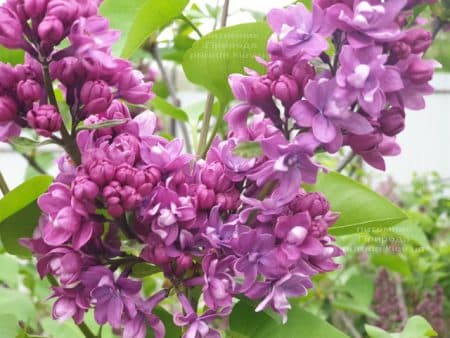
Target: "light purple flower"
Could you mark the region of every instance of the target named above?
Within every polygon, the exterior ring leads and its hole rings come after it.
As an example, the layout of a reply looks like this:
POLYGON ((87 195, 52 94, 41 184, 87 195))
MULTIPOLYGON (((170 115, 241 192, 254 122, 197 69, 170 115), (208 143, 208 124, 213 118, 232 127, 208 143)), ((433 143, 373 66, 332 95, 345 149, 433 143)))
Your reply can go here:
POLYGON ((269 24, 275 33, 271 40, 279 42, 283 55, 288 58, 299 57, 306 59, 310 59, 319 55, 328 48, 328 44, 326 38, 331 32, 323 11, 320 7, 314 5, 311 14, 302 3, 285 9, 274 9, 269 12, 268 17, 269 24))

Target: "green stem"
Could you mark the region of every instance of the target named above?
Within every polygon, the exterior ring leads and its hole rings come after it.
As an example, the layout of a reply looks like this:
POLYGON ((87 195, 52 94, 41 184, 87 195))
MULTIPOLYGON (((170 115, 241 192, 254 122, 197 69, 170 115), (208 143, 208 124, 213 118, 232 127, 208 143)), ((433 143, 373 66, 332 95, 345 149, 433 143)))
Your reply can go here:
POLYGON ((180 19, 182 19, 184 21, 195 31, 199 38, 202 38, 203 36, 203 35, 196 25, 192 22, 189 18, 182 14, 180 17, 180 19))
MULTIPOLYGON (((207 98, 202 127, 199 141, 198 145, 197 154, 204 157, 212 143, 207 142, 208 138, 208 133, 210 128, 210 124, 212 115, 214 100, 214 96, 210 91, 207 98)), ((222 10, 222 14, 220 24, 220 28, 225 27, 227 22, 229 10, 230 0, 224 0, 224 2, 222 10)), ((221 116, 216 123, 213 134, 217 133, 218 127, 219 122, 220 124, 221 116)))
POLYGON ((357 155, 352 151, 343 159, 343 161, 337 166, 336 171, 338 172, 342 172, 345 168, 346 167, 350 164, 357 155))
POLYGON ((0 189, 4 197, 5 196, 10 192, 8 191, 10 191, 5 179, 2 173, 0 171, 0 189))

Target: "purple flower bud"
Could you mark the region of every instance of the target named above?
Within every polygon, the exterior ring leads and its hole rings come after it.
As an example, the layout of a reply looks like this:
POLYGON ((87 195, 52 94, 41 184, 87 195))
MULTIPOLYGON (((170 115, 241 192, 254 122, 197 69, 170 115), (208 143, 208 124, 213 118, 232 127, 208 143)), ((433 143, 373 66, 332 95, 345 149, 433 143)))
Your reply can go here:
POLYGON ((89 176, 92 181, 100 187, 102 187, 109 183, 113 179, 115 175, 116 170, 114 165, 107 161, 103 160, 104 161, 95 161, 88 166, 87 171, 89 176))
POLYGON ((280 60, 278 60, 276 61, 270 62, 269 66, 268 64, 268 74, 267 72, 268 77, 272 80, 276 80, 282 75, 285 73, 284 67, 284 63, 280 60))
POLYGON ((381 111, 381 116, 379 120, 383 133, 389 136, 394 136, 398 134, 404 130, 405 124, 405 113, 403 109, 398 107, 392 107, 392 108, 381 111))
POLYGON ((81 90, 80 94, 80 98, 81 102, 85 105, 84 110, 88 114, 105 112, 108 108, 112 101, 113 97, 108 84, 100 80, 95 81, 89 81, 84 84, 81 90))
POLYGON ((294 213, 304 212, 305 211, 309 212, 311 218, 315 218, 317 216, 321 215, 325 215, 330 209, 330 205, 328 201, 323 194, 318 192, 312 193, 306 193, 305 195, 301 195, 297 196, 295 200, 291 204, 290 206, 294 213))
POLYGON ((47 15, 56 17, 62 24, 66 27, 70 26, 77 17, 78 15, 78 6, 76 1, 57 0, 53 0, 49 2, 47 9, 47 15))
POLYGON ((0 9, 0 44, 8 48, 14 49, 17 48, 23 48, 26 43, 23 37, 22 25, 18 16, 9 8, 3 5, 0 9))
POLYGON ((225 193, 221 193, 217 194, 217 203, 222 211, 234 210, 238 207, 239 207, 240 198, 240 194, 238 190, 234 189, 229 192, 225 193))
POLYGON ((0 96, 0 122, 8 122, 14 120, 16 116, 18 110, 16 102, 10 97, 8 96, 0 96))
POLYGON ((0 74, 3 74, 0 78, 0 94, 4 89, 5 91, 10 89, 15 85, 16 81, 16 72, 14 68, 8 64, 5 64, 0 62, 0 74))
POLYGON ((192 257, 188 255, 182 254, 181 256, 177 257, 176 261, 177 263, 176 274, 180 276, 184 274, 186 270, 190 269, 192 266, 192 257))
POLYGON ((197 189, 196 194, 197 202, 200 209, 206 210, 210 209, 215 205, 216 201, 216 197, 214 191, 210 189, 207 189, 204 185, 200 185, 197 189))
POLYGON ((411 46, 406 43, 402 41, 396 41, 390 46, 391 52, 391 58, 394 58, 394 61, 405 59, 411 54, 411 46))
POLYGON ((306 61, 300 61, 293 67, 292 72, 292 76, 296 79, 297 83, 300 87, 302 89, 301 92, 303 92, 304 87, 305 87, 309 80, 314 79, 315 75, 315 71, 313 67, 306 61))
POLYGON ((88 177, 84 176, 77 176, 72 185, 72 193, 74 197, 81 201, 86 200, 94 200, 99 193, 99 187, 92 181, 88 177))
POLYGON ((420 28, 415 28, 406 32, 405 37, 401 40, 410 46, 412 53, 418 54, 423 53, 429 48, 433 40, 432 38, 432 34, 428 31, 424 29, 420 28))
POLYGON ((204 167, 201 171, 201 182, 209 188, 214 190, 218 192, 223 192, 228 190, 232 186, 232 182, 229 178, 225 176, 224 169, 223 165, 219 162, 214 162, 204 167))
POLYGON ((46 11, 48 2, 50 0, 24 0, 24 10, 27 16, 31 18, 40 18, 44 16, 46 11))
POLYGON ((140 148, 139 141, 136 137, 132 135, 127 133, 123 133, 116 137, 112 143, 105 150, 110 160, 115 164, 127 163, 133 166, 135 162, 139 157, 139 152, 140 148))
POLYGON ((64 27, 62 22, 55 16, 47 15, 38 26, 38 34, 41 39, 44 43, 53 44, 58 44, 62 39, 64 35, 64 27))
POLYGON ((41 135, 46 137, 50 137, 52 133, 57 131, 61 129, 62 123, 62 119, 59 113, 53 105, 44 105, 40 106, 36 103, 33 108, 27 114, 27 119, 28 123, 32 128, 36 129, 37 133, 41 135))
POLYGON ((435 66, 435 60, 424 60, 417 58, 409 65, 407 72, 409 78, 413 83, 418 84, 424 84, 430 81, 433 77, 435 66))
POLYGON ((51 71, 52 77, 57 79, 61 81, 64 85, 69 86, 73 86, 81 83, 85 80, 86 76, 86 72, 78 58, 69 56, 58 61, 51 63, 51 71))
POLYGON ((19 99, 26 102, 27 103, 31 103, 36 101, 40 99, 42 95, 42 88, 40 84, 33 80, 29 79, 27 80, 23 80, 18 83, 17 88, 17 94, 19 99))
POLYGON ((288 75, 281 75, 279 80, 272 83, 271 88, 273 95, 284 103, 290 105, 299 99, 299 89, 297 84, 294 78, 288 75))

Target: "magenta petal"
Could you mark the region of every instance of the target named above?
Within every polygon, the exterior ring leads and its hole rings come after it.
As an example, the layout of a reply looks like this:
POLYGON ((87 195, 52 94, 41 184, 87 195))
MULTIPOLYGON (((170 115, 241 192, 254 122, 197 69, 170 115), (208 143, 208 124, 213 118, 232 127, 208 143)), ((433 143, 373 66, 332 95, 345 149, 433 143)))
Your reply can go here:
POLYGON ((92 222, 88 222, 81 225, 81 229, 73 234, 72 240, 72 244, 75 250, 78 250, 88 242, 92 236, 93 232, 93 224, 92 222))
POLYGON ((316 114, 312 122, 312 126, 314 135, 318 140, 324 143, 330 142, 337 136, 337 131, 335 125, 328 119, 324 115, 320 114, 316 114))
POLYGON ((290 111, 290 116, 295 120, 297 125, 301 127, 311 127, 313 119, 318 112, 316 108, 306 101, 297 101, 292 107, 290 111))
POLYGON ((108 321, 114 329, 120 327, 122 314, 124 309, 124 305, 120 297, 119 296, 115 296, 113 297, 112 297, 108 304, 108 310, 107 315, 108 321))

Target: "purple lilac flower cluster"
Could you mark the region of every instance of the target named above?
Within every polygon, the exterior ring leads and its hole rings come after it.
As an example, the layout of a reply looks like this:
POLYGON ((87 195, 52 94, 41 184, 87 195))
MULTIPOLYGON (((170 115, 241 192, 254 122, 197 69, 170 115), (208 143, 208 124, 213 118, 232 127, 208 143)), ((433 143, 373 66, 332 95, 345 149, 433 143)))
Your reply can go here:
MULTIPOLYGON (((0 44, 8 48, 22 49, 26 52, 25 63, 14 67, 8 64, 0 63, 0 141, 7 141, 9 138, 19 136, 22 128, 27 127, 35 129, 38 134, 48 137, 62 128, 62 119, 57 107, 49 92, 48 86, 52 86, 52 81, 57 81, 72 115, 74 126, 91 114, 104 113, 110 107, 114 100, 123 99, 135 104, 142 104, 150 99, 151 83, 144 83, 142 74, 135 71, 128 61, 116 58, 111 55, 111 45, 119 38, 119 32, 110 29, 106 19, 98 15, 99 0, 78 0, 74 1, 54 0, 8 0, 0 9, 0 44)), ((105 119, 118 117, 114 111, 111 116, 101 116, 105 119)))
POLYGON ((150 86, 129 62, 111 56, 111 46, 119 34, 109 29, 107 20, 98 15, 99 0, 9 0, 0 9, 0 43, 9 48, 23 48, 27 53, 25 66, 1 65, 0 132, 2 141, 19 134, 22 127, 33 127, 39 134, 64 144, 68 136, 79 153, 79 159, 69 152, 58 161, 60 173, 47 192, 37 200, 43 214, 33 237, 22 242, 36 254, 40 276, 56 276, 59 285, 53 288, 53 318, 60 320, 71 318, 81 324, 86 312, 93 308, 98 324, 109 324, 126 338, 143 338, 150 327, 157 337, 165 337, 165 327, 153 310, 169 296, 176 295, 180 305, 173 322, 184 329, 185 338, 220 337, 214 322, 230 314, 234 297, 243 296, 258 302, 257 311, 272 307, 286 322, 290 298, 304 296, 313 285, 311 276, 338 269, 335 258, 344 254, 327 232, 338 216, 321 193, 309 193, 300 188, 303 183, 314 184, 321 167, 311 159, 318 150, 333 152, 348 144, 370 164, 383 168, 383 156, 398 152, 393 137, 404 128, 404 108, 422 108, 424 94, 431 91, 429 84, 435 65, 421 58, 431 41, 429 34, 420 27, 405 28, 406 2, 399 0, 387 2, 315 2, 312 15, 302 5, 271 11, 268 18, 274 33, 268 44, 270 61, 261 61, 267 68, 267 74, 232 75, 230 83, 236 98, 245 102, 233 108, 227 115, 229 134, 224 141, 216 138, 203 161, 183 152, 183 142, 178 139, 169 141, 155 134, 158 127, 156 116, 147 111, 133 118, 125 102, 140 104, 151 99, 150 86), (142 264, 164 273, 164 287, 145 300, 141 294, 141 282, 133 277, 134 266, 142 264), (53 92, 54 81, 63 93, 73 121, 74 130, 65 130, 53 92), (256 145, 260 151, 252 157, 240 155, 238 149, 244 144, 256 145), (123 122, 98 129, 77 131, 77 125, 91 126, 112 120, 123 122), (329 37, 337 50, 335 61, 327 53, 329 37), (201 299, 195 298, 195 289, 201 289, 201 299), (56 48, 64 40, 69 47, 56 48), (54 133, 61 130, 61 138, 54 133))
POLYGON ((405 109, 421 110, 425 107, 424 95, 430 95, 433 90, 429 83, 438 64, 435 60, 424 60, 423 55, 432 43, 431 33, 422 27, 423 19, 412 22, 408 19, 412 14, 411 5, 405 0, 382 1, 374 0, 335 1, 319 0, 313 2, 312 13, 302 4, 270 11, 268 21, 274 33, 268 42, 269 61, 260 60, 267 70, 264 76, 248 69, 248 76, 237 75, 231 76, 230 83, 236 98, 246 103, 236 108, 235 115, 236 123, 245 121, 249 112, 262 111, 287 138, 309 135, 311 148, 335 154, 342 146, 348 146, 371 166, 380 169, 385 169, 384 157, 398 155, 401 151, 394 137, 404 129, 405 119, 405 109))

